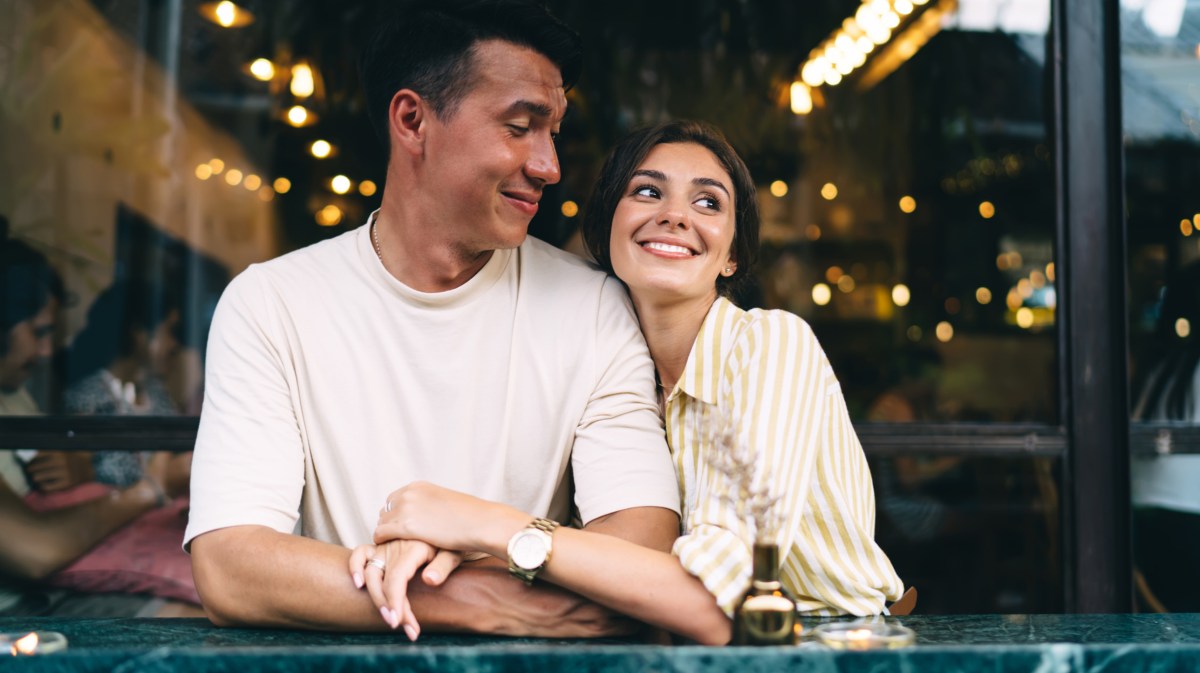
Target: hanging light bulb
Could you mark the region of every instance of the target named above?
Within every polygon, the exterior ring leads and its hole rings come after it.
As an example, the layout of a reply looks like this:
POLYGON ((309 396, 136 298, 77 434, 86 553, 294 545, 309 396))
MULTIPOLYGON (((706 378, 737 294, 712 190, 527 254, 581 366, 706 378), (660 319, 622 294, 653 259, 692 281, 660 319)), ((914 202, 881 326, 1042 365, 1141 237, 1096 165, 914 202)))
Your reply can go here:
POLYGON ((206 2, 200 5, 199 12, 204 18, 224 28, 234 28, 247 26, 254 22, 254 17, 252 13, 229 0, 222 0, 218 2, 206 2))
POLYGON ((315 82, 312 68, 306 63, 302 61, 292 66, 292 77, 290 85, 290 90, 292 94, 298 98, 303 99, 312 96, 315 90, 315 82))
POLYGON ((269 59, 263 58, 258 58, 248 66, 248 70, 252 76, 261 81, 267 82, 274 78, 275 72, 275 66, 269 59))

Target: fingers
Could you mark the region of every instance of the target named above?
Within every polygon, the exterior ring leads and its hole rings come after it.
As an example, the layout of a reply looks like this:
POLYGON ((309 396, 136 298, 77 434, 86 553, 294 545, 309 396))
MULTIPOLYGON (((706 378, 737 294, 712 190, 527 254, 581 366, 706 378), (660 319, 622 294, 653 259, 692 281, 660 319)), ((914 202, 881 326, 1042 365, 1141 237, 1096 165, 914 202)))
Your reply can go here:
POLYGON ((348 562, 348 567, 353 583, 357 589, 362 589, 365 585, 365 581, 363 573, 367 563, 373 556, 376 549, 375 545, 360 545, 353 549, 348 562))
POLYGON ((463 561, 463 555, 456 552, 444 550, 438 550, 434 558, 426 567, 422 574, 422 579, 425 584, 432 586, 439 586, 444 583, 446 579, 463 561))
POLYGON ((419 627, 412 613, 407 594, 409 581, 414 577, 418 570, 433 558, 436 550, 426 543, 408 540, 399 540, 387 544, 387 570, 383 578, 383 591, 389 611, 385 618, 393 629, 402 626, 410 639, 415 640, 419 632, 419 627))

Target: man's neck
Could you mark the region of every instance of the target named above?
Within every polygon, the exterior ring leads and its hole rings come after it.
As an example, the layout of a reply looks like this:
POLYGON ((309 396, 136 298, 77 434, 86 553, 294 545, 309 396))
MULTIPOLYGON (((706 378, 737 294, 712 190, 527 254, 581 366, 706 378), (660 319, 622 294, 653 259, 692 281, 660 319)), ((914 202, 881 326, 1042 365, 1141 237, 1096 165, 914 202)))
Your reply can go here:
POLYGON ((492 257, 493 250, 476 251, 466 249, 462 244, 439 238, 439 228, 436 223, 422 222, 419 216, 400 207, 394 207, 386 198, 374 222, 374 230, 370 232, 372 244, 388 272, 405 285, 420 292, 434 293, 452 290, 463 285, 476 275, 492 257))

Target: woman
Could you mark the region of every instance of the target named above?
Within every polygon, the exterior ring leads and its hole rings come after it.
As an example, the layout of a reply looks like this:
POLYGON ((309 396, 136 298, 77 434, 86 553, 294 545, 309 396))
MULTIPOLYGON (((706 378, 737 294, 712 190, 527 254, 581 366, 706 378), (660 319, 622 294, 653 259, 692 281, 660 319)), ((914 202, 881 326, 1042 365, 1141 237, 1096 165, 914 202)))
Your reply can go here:
MULTIPOLYGON (((614 150, 600 176, 583 229, 588 249, 602 268, 622 279, 629 291, 658 374, 660 403, 681 488, 684 532, 669 555, 607 536, 561 528, 553 531, 552 553, 539 576, 619 612, 700 642, 718 644, 730 640, 732 610, 749 585, 752 544, 764 538, 781 546, 781 579, 806 614, 878 614, 903 588, 890 563, 872 539, 875 513, 870 475, 831 368, 808 325, 785 311, 741 311, 724 296, 751 268, 759 241, 755 189, 745 165, 716 129, 693 122, 673 122, 635 132, 614 150), (757 530, 723 494, 732 487, 712 460, 723 440, 712 431, 728 423, 735 444, 749 449, 757 466, 756 487, 780 498, 771 508, 772 530, 757 530)), ((420 482, 393 493, 374 536, 387 545, 358 547, 349 559, 356 586, 366 585, 386 621, 415 637, 418 627, 402 596, 385 597, 379 578, 385 565, 390 580, 407 579, 426 562, 425 581, 437 583, 454 564, 436 549, 507 556, 510 538, 530 524, 531 514, 420 482)))

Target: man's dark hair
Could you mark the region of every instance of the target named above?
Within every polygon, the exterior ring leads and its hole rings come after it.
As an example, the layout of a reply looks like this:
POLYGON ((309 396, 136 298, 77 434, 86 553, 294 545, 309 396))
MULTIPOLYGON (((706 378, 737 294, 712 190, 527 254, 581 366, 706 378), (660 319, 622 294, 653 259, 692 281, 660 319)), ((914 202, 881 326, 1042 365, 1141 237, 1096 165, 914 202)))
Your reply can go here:
POLYGON ((7 220, 0 216, 0 355, 7 353, 9 333, 16 325, 33 317, 45 307, 52 297, 62 303, 65 298, 65 291, 61 278, 48 262, 45 256, 24 242, 7 238, 7 220))
POLYGON ((388 108, 396 92, 405 88, 413 90, 428 102, 440 119, 451 117, 474 83, 474 49, 480 41, 499 40, 530 48, 544 55, 560 69, 565 88, 569 89, 577 79, 582 66, 582 50, 579 36, 534 0, 409 0, 384 3, 374 32, 367 42, 360 61, 360 73, 366 95, 368 115, 376 132, 383 142, 389 143, 388 108))
POLYGON ((618 203, 625 194, 634 173, 654 147, 662 144, 691 143, 708 149, 732 179, 734 192, 735 230, 731 253, 738 266, 732 276, 717 276, 716 287, 721 295, 729 297, 740 283, 749 276, 758 256, 760 222, 755 185, 747 167, 719 130, 706 123, 682 120, 669 122, 634 131, 616 146, 605 162, 588 203, 582 227, 582 233, 587 250, 605 272, 613 273, 610 255, 610 243, 612 222, 618 203))

